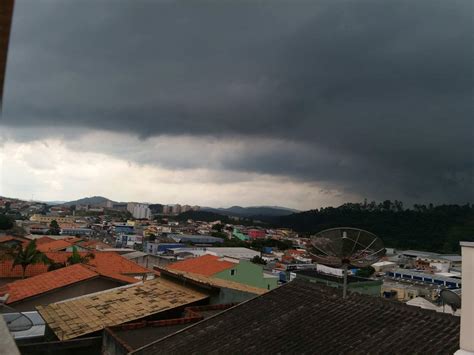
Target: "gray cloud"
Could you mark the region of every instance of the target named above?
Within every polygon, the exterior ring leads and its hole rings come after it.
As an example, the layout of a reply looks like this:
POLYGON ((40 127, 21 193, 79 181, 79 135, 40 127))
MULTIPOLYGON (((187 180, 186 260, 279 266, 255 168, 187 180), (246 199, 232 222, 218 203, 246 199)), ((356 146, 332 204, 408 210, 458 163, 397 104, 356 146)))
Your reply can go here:
MULTIPOLYGON (((286 176, 303 181, 318 181, 360 196, 428 201, 465 202, 474 199, 473 179, 474 163, 472 147, 474 128, 472 120, 473 38, 472 1, 350 1, 204 2, 192 5, 184 2, 118 1, 43 1, 17 1, 7 76, 3 124, 12 127, 50 127, 49 136, 67 129, 101 129, 135 135, 144 139, 155 136, 187 136, 241 139, 248 147, 207 163, 216 169, 254 172, 286 176)), ((130 153, 137 162, 183 167, 199 166, 198 162, 184 158, 173 160, 147 158, 145 153, 130 153)), ((116 153, 127 155, 122 146, 116 153)))

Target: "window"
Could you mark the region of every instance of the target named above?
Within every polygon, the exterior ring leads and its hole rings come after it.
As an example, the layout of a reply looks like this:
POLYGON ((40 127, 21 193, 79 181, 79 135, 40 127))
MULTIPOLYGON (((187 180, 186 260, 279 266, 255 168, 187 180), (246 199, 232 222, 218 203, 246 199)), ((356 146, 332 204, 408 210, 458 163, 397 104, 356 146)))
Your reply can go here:
POLYGON ((236 270, 235 269, 231 269, 230 271, 230 275, 233 276, 236 274, 236 270))

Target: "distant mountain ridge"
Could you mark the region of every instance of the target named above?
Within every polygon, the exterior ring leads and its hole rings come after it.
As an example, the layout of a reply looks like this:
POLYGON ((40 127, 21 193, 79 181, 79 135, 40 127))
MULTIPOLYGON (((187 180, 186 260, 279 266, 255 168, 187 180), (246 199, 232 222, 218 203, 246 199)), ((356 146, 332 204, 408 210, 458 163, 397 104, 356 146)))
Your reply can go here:
POLYGON ((200 210, 212 212, 229 216, 240 217, 266 216, 272 216, 276 217, 281 216, 285 216, 300 212, 300 211, 284 207, 274 206, 255 206, 249 207, 234 206, 227 208, 218 208, 204 207, 200 210))
POLYGON ((76 200, 67 202, 62 205, 64 205, 68 206, 75 205, 105 205, 108 201, 115 203, 115 201, 113 201, 104 197, 100 196, 94 196, 90 197, 83 198, 76 200))

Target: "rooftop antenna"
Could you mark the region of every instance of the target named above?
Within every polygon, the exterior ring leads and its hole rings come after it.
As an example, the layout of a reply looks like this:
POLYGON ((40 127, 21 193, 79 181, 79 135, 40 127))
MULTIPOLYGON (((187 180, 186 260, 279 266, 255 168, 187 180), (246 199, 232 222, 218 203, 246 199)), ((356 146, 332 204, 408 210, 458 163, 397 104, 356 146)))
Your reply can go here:
POLYGON ((376 262, 385 255, 385 249, 382 241, 375 234, 361 229, 348 227, 340 227, 324 230, 311 237, 311 243, 312 247, 311 254, 317 263, 334 267, 342 267, 343 271, 343 298, 347 298, 347 276, 349 266, 359 268, 367 267, 376 262))

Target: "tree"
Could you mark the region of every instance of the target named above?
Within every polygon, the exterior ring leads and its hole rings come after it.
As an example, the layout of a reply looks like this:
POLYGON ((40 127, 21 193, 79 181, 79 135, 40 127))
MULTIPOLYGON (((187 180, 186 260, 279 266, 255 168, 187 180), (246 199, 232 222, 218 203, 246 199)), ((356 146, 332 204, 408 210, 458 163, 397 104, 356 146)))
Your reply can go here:
POLYGON ((252 263, 266 265, 266 261, 261 257, 257 255, 255 256, 251 259, 251 261, 252 263))
POLYGON ((227 234, 222 232, 217 232, 218 231, 214 232, 211 232, 211 236, 219 238, 227 239, 227 234))
POLYGON ((56 220, 52 220, 49 226, 49 234, 52 235, 59 235, 60 233, 60 227, 57 221, 56 220))
POLYGON ((67 260, 67 265, 82 264, 88 264, 90 260, 95 258, 95 255, 92 253, 87 253, 86 255, 82 256, 81 256, 77 250, 76 246, 73 246, 73 249, 72 254, 67 260))
POLYGON ((213 224, 212 229, 218 231, 216 232, 221 232, 224 226, 224 225, 219 223, 214 225, 213 224))
POLYGON ((356 271, 356 276, 360 277, 364 277, 366 278, 371 276, 375 273, 375 269, 371 266, 368 266, 368 267, 361 268, 356 271))
POLYGON ((14 224, 14 222, 11 218, 4 214, 0 214, 0 230, 7 230, 13 228, 14 224))
POLYGON ((31 240, 24 248, 21 244, 14 248, 10 249, 6 251, 5 256, 8 259, 12 259, 13 261, 12 270, 16 265, 21 265, 22 269, 22 278, 25 279, 26 270, 29 265, 42 263, 46 265, 51 264, 52 261, 43 253, 37 249, 35 240, 31 240))

